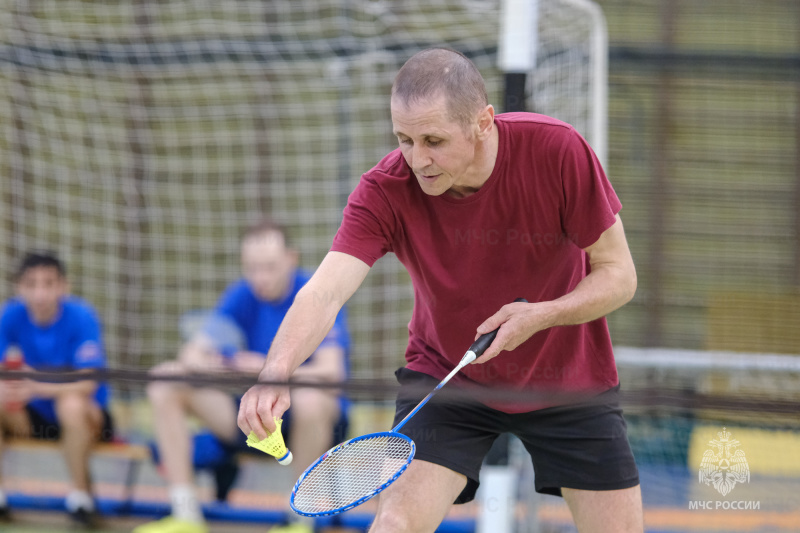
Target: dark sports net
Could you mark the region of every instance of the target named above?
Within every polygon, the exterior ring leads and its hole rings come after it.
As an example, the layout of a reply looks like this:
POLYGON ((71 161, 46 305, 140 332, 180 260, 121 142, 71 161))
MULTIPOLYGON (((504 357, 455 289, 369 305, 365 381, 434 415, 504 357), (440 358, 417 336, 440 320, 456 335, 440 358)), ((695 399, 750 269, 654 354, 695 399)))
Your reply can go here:
MULTIPOLYGON (((188 310, 212 307, 225 286, 240 275, 238 242, 241 229, 266 212, 287 225, 304 267, 314 270, 329 248, 348 195, 362 174, 397 145, 390 124, 388 95, 395 72, 413 53, 431 46, 450 46, 470 56, 485 75, 493 103, 502 103, 502 76, 496 67, 500 22, 499 1, 446 0, 393 2, 338 0, 287 2, 237 1, 208 2, 151 0, 122 4, 60 1, 12 2, 0 17, 0 229, 0 270, 8 282, 16 262, 28 248, 56 249, 66 261, 75 292, 98 307, 112 364, 145 367, 174 356, 179 341, 178 318, 188 310)), ((593 58, 605 55, 591 46, 593 33, 601 30, 595 11, 572 1, 550 0, 542 3, 540 50, 542 69, 529 79, 536 108, 573 123, 600 147, 603 139, 593 139, 591 89, 605 85, 592 79, 593 58)), ((413 295, 407 275, 392 255, 380 261, 349 305, 354 350, 352 369, 356 377, 386 377, 402 362, 413 295)), ((0 297, 10 296, 11 284, 2 283, 0 297)))

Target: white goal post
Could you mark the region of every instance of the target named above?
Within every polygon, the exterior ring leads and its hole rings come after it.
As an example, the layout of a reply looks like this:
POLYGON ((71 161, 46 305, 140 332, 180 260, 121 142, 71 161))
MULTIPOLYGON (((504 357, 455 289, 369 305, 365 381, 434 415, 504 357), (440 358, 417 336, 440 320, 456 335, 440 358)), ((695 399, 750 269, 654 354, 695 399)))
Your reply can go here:
POLYGON ((505 110, 528 110, 552 116, 575 126, 589 142, 603 164, 607 163, 607 82, 608 44, 606 22, 600 6, 588 0, 502 0, 498 52, 498 66, 505 76, 505 110), (519 104, 508 109, 509 104, 519 104))

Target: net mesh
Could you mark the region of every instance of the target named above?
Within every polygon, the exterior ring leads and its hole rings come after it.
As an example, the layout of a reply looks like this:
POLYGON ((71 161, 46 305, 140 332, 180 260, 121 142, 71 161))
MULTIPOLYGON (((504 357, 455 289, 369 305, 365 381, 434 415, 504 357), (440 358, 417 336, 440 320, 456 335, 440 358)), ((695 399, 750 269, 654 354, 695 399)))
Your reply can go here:
MULTIPOLYGON (((449 45, 472 58, 486 78, 492 102, 502 102, 502 77, 495 67, 499 25, 499 1, 444 0, 389 2, 330 0, 308 2, 194 1, 83 2, 75 0, 47 0, 39 2, 0 2, 0 254, 0 268, 9 282, 14 266, 28 248, 55 249, 66 260, 74 291, 99 308, 111 364, 147 366, 173 356, 179 342, 178 317, 190 309, 212 307, 223 287, 238 276, 239 231, 265 212, 287 225, 304 267, 314 269, 329 247, 347 197, 361 175, 397 144, 391 133, 388 96, 395 71, 415 52, 433 45, 449 45)), ((542 68, 528 97, 529 104, 583 128, 590 108, 583 101, 592 49, 586 45, 589 15, 562 0, 542 0, 540 57, 542 68), (540 100, 535 94, 552 84, 557 90, 540 100)), ((350 325, 355 339, 352 369, 356 377, 385 376, 402 361, 413 295, 403 268, 392 255, 380 261, 350 304, 350 325)), ((11 285, 0 285, 0 298, 10 296, 11 285)))
POLYGON ((754 3, 746 0, 686 2, 609 0, 601 2, 608 21, 610 49, 609 80, 610 175, 624 205, 622 215, 640 279, 636 300, 610 317, 616 343, 625 345, 797 354, 800 349, 800 294, 799 153, 800 121, 798 38, 800 27, 800 3, 776 0, 754 3))
MULTIPOLYGON (((800 421, 797 416, 800 405, 800 362, 795 356, 669 349, 618 348, 616 353, 621 385, 621 405, 627 425, 628 438, 639 470, 646 531, 761 532, 766 531, 795 532, 800 521, 800 421)), ((516 532, 575 531, 570 514, 563 500, 535 493, 535 479, 529 455, 520 442, 513 441, 511 461, 519 474, 516 532)))
POLYGON ((381 434, 363 437, 358 440, 343 443, 327 453, 323 460, 301 478, 293 493, 292 502, 294 508, 303 513, 312 514, 330 512, 350 505, 366 497, 373 496, 388 482, 392 480, 404 470, 413 457, 414 447, 410 440, 394 435, 381 434))
POLYGON ((693 519, 695 524, 705 524, 703 531, 726 530, 727 526, 689 512, 699 510, 697 502, 713 502, 713 510, 731 509, 732 502, 749 507, 750 511, 765 513, 762 518, 780 523, 791 518, 800 505, 800 457, 796 452, 800 443, 800 423, 796 415, 800 406, 800 361, 791 356, 653 349, 617 349, 617 356, 630 441, 640 470, 646 508, 671 507, 693 519))

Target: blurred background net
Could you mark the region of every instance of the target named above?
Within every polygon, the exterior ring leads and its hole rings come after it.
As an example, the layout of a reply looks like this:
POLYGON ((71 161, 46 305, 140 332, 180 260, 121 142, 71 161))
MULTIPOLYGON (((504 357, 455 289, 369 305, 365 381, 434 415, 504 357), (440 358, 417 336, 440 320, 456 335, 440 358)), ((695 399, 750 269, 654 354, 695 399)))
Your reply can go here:
MULTIPOLYGON (((502 77, 496 66, 500 2, 438 0, 433 2, 387 2, 331 0, 326 2, 136 2, 126 5, 79 2, 10 2, 3 11, 0 86, 2 201, 0 268, 9 282, 16 261, 28 248, 51 248, 63 253, 76 291, 102 310, 111 362, 126 366, 146 366, 174 355, 177 318, 189 309, 212 306, 223 287, 238 276, 239 231, 265 213, 286 224, 307 268, 314 269, 329 248, 347 198, 361 175, 394 147, 387 96, 395 73, 414 52, 434 45, 450 45, 471 57, 486 76, 493 101, 502 100, 502 77)), ((592 140, 590 94, 591 17, 568 2, 544 2, 541 16, 542 61, 540 70, 531 79, 531 104, 573 123, 592 140)), ((382 260, 349 306, 355 342, 354 373, 361 377, 383 376, 402 362, 413 296, 407 276, 393 256, 382 260)))
MULTIPOLYGON (((74 292, 96 305, 102 318, 111 365, 144 368, 174 356, 179 343, 178 318, 188 310, 211 307, 224 287, 239 275, 239 231, 265 212, 287 225, 304 267, 314 269, 329 248, 348 195, 361 175, 397 144, 391 133, 388 96, 394 73, 416 50, 443 44, 467 54, 483 73, 496 108, 502 103, 503 77, 496 65, 500 16, 496 0, 370 1, 366 0, 109 2, 0 0, 0 273, 0 298, 12 295, 12 272, 27 249, 55 249, 66 261, 74 292)), ((686 351, 632 351, 620 364, 623 383, 631 392, 631 440, 642 465, 671 465, 694 478, 699 465, 692 454, 697 427, 741 427, 761 430, 752 449, 773 450, 787 464, 797 463, 798 418, 785 410, 798 402, 796 373, 766 363, 763 354, 798 354, 800 342, 800 3, 793 0, 600 0, 608 31, 608 137, 594 139, 591 132, 591 22, 580 2, 540 0, 538 69, 529 75, 525 107, 572 122, 604 156, 607 172, 624 205, 622 214, 639 275, 636 299, 608 318, 615 345, 686 351), (685 362, 709 356, 716 362, 731 352, 746 352, 753 363, 745 368, 690 367, 685 362), (660 405, 640 401, 646 391, 662 391, 660 405), (654 352, 667 357, 649 364, 654 352)), ((354 378, 385 379, 402 363, 413 296, 404 269, 391 256, 380 260, 349 305, 354 378)), ((772 500, 779 512, 798 505, 786 491, 772 500)), ((788 466, 780 483, 796 483, 800 474, 788 466)))

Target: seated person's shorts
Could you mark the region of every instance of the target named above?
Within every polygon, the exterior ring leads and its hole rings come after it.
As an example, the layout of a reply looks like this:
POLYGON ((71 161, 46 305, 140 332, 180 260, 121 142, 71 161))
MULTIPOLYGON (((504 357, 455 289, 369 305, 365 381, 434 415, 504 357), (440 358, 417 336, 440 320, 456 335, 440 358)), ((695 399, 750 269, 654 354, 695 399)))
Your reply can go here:
MULTIPOLYGON (((56 414, 54 400, 49 400, 37 399, 27 404, 25 408, 28 414, 31 424, 31 437, 44 440, 59 440, 61 435, 61 427, 56 414)), ((111 442, 114 437, 114 431, 113 422, 109 412, 105 408, 101 408, 103 420, 99 442, 111 442)))

